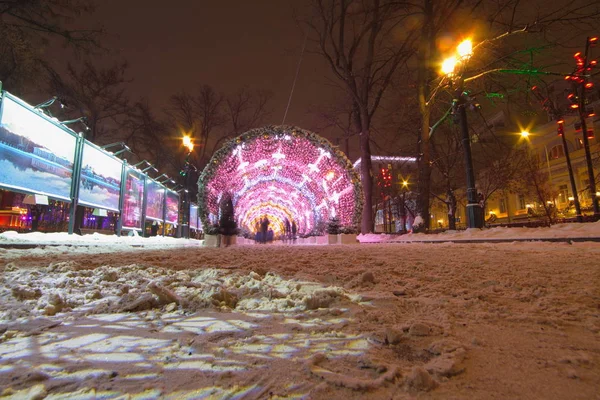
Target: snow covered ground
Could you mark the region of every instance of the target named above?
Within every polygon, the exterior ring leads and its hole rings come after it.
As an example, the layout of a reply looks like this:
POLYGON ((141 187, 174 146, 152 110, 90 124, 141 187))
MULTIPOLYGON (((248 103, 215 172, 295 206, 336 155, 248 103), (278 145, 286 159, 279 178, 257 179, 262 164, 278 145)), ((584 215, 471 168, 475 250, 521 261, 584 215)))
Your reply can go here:
POLYGON ((214 248, 203 247, 201 241, 157 237, 153 238, 4 232, 0 237, 0 244, 51 245, 32 248, 0 248, 0 398, 17 399, 222 399, 449 399, 599 399, 600 386, 600 242, 586 241, 554 243, 536 240, 546 238, 600 238, 600 223, 559 225, 551 228, 502 228, 431 235, 364 235, 360 241, 385 242, 355 245, 255 245, 214 248), (490 243, 417 243, 422 240, 457 241, 476 238, 513 239, 529 238, 532 242, 490 243))

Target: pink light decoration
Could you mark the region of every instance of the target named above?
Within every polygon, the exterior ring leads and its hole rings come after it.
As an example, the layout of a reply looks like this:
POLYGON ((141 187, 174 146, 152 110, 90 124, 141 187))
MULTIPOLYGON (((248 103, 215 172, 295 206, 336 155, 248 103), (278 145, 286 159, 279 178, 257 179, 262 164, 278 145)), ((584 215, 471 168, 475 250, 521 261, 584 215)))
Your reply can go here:
POLYGON ((204 185, 205 208, 210 223, 218 222, 219 202, 224 193, 231 193, 238 225, 253 232, 259 219, 266 214, 271 222, 270 226, 276 234, 283 230, 285 219, 296 222, 299 234, 313 231, 319 222, 326 222, 330 217, 337 216, 343 226, 353 226, 358 219, 357 196, 361 196, 358 178, 349 160, 326 140, 312 133, 293 127, 267 127, 245 133, 232 141, 215 154, 200 178, 199 185, 204 185))

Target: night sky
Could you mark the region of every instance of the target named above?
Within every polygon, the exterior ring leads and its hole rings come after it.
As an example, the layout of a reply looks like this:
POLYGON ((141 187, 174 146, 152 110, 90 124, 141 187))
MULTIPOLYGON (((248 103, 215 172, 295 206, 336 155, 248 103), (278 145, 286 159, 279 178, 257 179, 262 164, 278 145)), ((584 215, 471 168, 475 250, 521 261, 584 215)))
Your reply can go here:
MULTIPOLYGON (((294 8, 302 5, 303 1, 255 0, 225 0, 219 1, 197 0, 176 0, 166 3, 162 0, 101 0, 91 22, 104 27, 109 35, 103 42, 113 51, 102 59, 108 63, 119 56, 129 62, 129 77, 133 78, 130 94, 133 101, 145 96, 156 110, 163 106, 170 95, 182 90, 192 91, 197 84, 209 84, 218 91, 228 94, 246 86, 252 89, 264 89, 272 91, 274 96, 270 105, 273 111, 268 123, 281 124, 300 56, 305 34, 294 20, 294 8)), ((327 67, 317 55, 305 53, 286 124, 294 124, 309 129, 314 129, 314 116, 308 114, 309 105, 331 98, 331 90, 327 88, 327 67)))

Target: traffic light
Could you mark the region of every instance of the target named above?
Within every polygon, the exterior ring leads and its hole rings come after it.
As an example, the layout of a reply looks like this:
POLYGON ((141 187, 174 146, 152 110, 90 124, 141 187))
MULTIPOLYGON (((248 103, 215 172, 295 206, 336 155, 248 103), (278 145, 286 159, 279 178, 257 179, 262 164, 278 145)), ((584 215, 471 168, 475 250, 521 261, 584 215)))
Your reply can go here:
POLYGON ((579 108, 579 98, 575 93, 571 93, 567 95, 567 98, 571 104, 570 105, 569 107, 574 110, 579 108))
POLYGON ((560 120, 558 121, 557 122, 558 126, 557 129, 559 137, 564 135, 564 120, 560 120))

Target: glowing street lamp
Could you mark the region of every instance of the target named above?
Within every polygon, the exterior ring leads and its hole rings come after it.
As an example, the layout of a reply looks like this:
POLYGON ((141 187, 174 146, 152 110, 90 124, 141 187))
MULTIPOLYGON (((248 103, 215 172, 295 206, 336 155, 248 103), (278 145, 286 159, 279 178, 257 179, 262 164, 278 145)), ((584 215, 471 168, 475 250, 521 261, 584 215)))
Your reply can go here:
POLYGON ((470 39, 466 39, 457 46, 457 52, 462 61, 463 60, 467 58, 469 58, 472 54, 472 43, 470 39))
POLYGON ((441 72, 445 75, 450 76, 454 74, 454 71, 458 62, 457 58, 453 56, 446 59, 442 62, 441 68, 441 72))
POLYGON ((189 224, 190 214, 190 207, 189 174, 191 167, 189 160, 189 158, 194 148, 194 144, 191 137, 185 133, 182 138, 182 143, 184 147, 188 150, 185 160, 184 166, 180 173, 184 178, 183 208, 182 223, 182 236, 189 239, 190 235, 190 228, 189 224))
POLYGON ((194 145, 191 138, 187 135, 184 135, 182 138, 183 146, 187 148, 189 152, 192 152, 194 148, 194 145))
POLYGON ((462 138, 462 142, 465 154, 465 162, 467 190, 467 226, 470 228, 483 228, 483 211, 478 199, 473 168, 473 164, 471 152, 471 143, 467 121, 466 108, 469 104, 470 100, 464 90, 464 69, 473 52, 472 42, 469 38, 460 43, 457 47, 455 55, 447 59, 443 62, 441 72, 452 81, 456 81, 456 87, 455 98, 453 101, 453 113, 458 114, 462 138), (457 67, 461 67, 457 73, 457 67))

